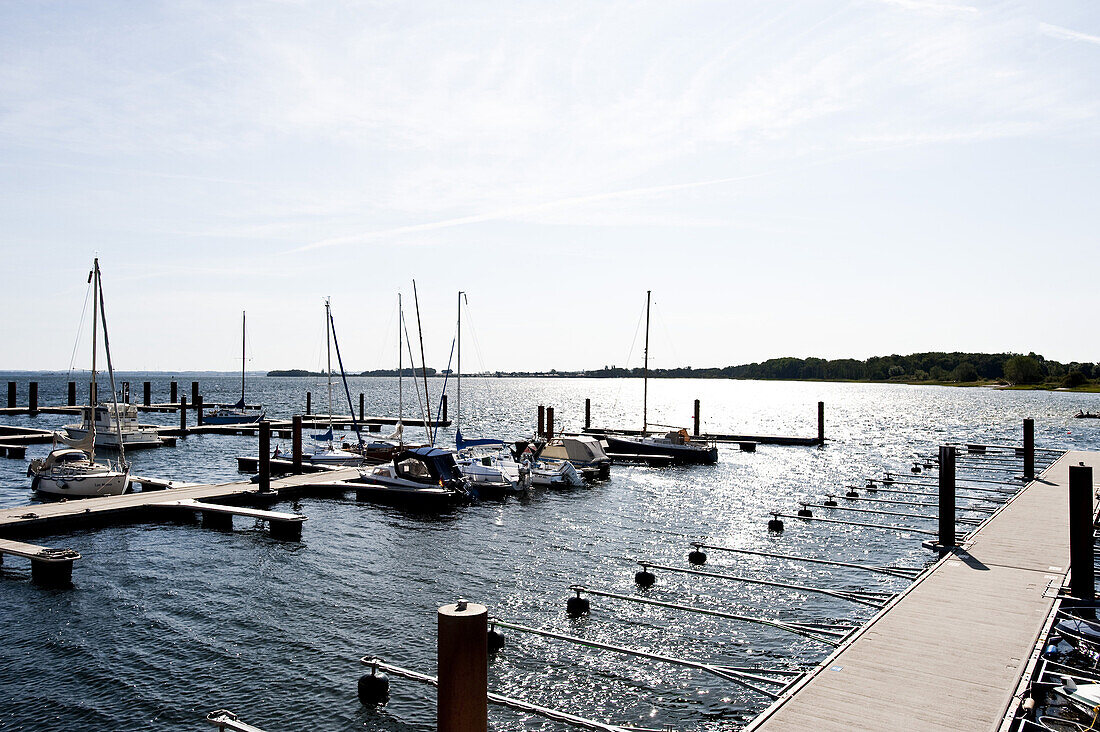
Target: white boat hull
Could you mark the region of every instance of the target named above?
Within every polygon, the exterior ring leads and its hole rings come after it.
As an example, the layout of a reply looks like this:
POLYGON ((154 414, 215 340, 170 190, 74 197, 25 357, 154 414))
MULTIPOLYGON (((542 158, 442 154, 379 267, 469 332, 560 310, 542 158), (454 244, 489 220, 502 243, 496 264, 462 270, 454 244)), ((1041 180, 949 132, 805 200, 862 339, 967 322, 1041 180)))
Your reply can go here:
MULTIPOLYGON (((123 444, 127 448, 160 447, 163 443, 158 431, 154 428, 144 428, 134 431, 123 431, 123 444)), ((118 450, 119 446, 118 431, 101 431, 97 428, 94 441, 96 447, 118 450)), ((88 433, 88 429, 78 425, 66 425, 65 429, 70 439, 76 441, 84 440, 88 433)))
POLYGON ((53 473, 36 476, 32 487, 40 493, 58 496, 73 497, 85 497, 121 495, 129 491, 129 472, 107 471, 108 472, 82 474, 78 473, 53 473))

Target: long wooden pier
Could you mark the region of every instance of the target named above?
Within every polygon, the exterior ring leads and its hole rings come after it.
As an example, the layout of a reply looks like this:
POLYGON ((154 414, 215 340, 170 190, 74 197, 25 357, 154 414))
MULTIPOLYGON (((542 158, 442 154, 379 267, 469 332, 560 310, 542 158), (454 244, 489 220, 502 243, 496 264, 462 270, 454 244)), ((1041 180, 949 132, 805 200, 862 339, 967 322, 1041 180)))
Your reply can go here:
POLYGON ((966 546, 943 558, 810 674, 746 727, 744 732, 772 732, 792 730, 837 731, 991 731, 999 728, 1069 569, 1069 465, 1085 464, 1100 469, 1100 452, 1068 452, 1002 507, 986 524, 969 536, 966 546))

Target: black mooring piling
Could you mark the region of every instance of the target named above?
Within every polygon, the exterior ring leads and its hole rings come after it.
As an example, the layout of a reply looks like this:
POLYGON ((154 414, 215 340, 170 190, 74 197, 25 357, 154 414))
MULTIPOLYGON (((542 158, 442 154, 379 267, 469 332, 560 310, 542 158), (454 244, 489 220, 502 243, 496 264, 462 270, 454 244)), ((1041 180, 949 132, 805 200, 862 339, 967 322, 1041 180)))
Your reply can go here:
POLYGON ((67 401, 67 406, 76 406, 76 383, 77 382, 73 381, 68 382, 67 401))
POLYGON ((170 381, 170 402, 174 404, 178 402, 178 382, 173 380, 174 381, 170 381))
POLYGON ((585 419, 584 426, 585 430, 590 429, 591 425, 591 402, 590 398, 585 398, 585 419))
POLYGON ((694 403, 693 432, 693 435, 697 437, 700 435, 700 400, 695 398, 694 403))
POLYGON ((191 386, 191 403, 196 406, 199 402, 199 381, 192 381, 191 386))
POLYGON ((194 408, 196 412, 196 425, 201 427, 204 423, 203 408, 203 397, 200 395, 195 398, 194 403, 194 408))
POLYGON ((144 406, 151 406, 151 382, 146 380, 143 384, 143 402, 144 406))
POLYGON ((942 548, 948 549, 956 545, 955 529, 956 525, 956 479, 955 462, 956 452, 953 446, 939 446, 939 513, 938 517, 939 541, 942 548))
POLYGON ((1073 597, 1093 602, 1095 594, 1093 488, 1092 468, 1084 465, 1069 466, 1069 505, 1070 563, 1071 567, 1070 590, 1073 597))
POLYGON ((554 422, 554 408, 551 406, 546 408, 546 438, 549 439, 553 438, 555 425, 554 422))
POLYGON ((305 415, 311 415, 311 392, 307 390, 306 395, 305 415))
POLYGON ((17 406, 16 402, 17 396, 17 382, 13 381, 8 381, 7 406, 10 409, 15 409, 17 406))
POLYGON ((448 422, 448 395, 443 394, 441 398, 441 411, 440 422, 448 422))
POLYGON ((537 427, 536 436, 543 437, 545 433, 545 405, 538 405, 537 427))
POLYGON ((825 442, 825 405, 823 401, 818 401, 818 443, 823 446, 825 442))
POLYGON ((302 461, 303 457, 302 450, 302 440, 303 420, 301 415, 294 415, 292 421, 292 469, 295 474, 300 474, 302 471, 302 461))
POLYGON ((29 388, 28 403, 29 411, 32 416, 37 414, 38 410, 38 382, 34 381, 29 382, 29 388))
POLYGON ((259 441, 258 456, 259 490, 266 493, 270 491, 270 446, 271 426, 269 421, 265 420, 261 420, 259 424, 259 441))
POLYGON ((365 405, 365 400, 364 393, 359 393, 359 419, 361 423, 364 419, 365 405))
POLYGON ((1030 418, 1023 419, 1024 475, 1024 481, 1032 481, 1035 477, 1035 460, 1034 437, 1034 420, 1030 418))
POLYGON ((185 432, 187 428, 187 402, 186 397, 181 397, 179 409, 180 427, 181 432, 185 432))

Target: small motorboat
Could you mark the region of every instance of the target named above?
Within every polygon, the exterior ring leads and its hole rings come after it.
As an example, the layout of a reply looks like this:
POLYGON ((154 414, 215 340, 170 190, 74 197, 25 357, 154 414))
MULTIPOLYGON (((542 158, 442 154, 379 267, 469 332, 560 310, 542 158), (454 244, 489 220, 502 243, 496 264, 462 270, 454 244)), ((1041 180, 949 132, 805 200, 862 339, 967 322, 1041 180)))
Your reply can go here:
POLYGON ((1093 413, 1082 410, 1080 410, 1073 416, 1076 418, 1085 418, 1100 419, 1100 413, 1093 413))
POLYGON ((584 484, 584 480, 579 472, 570 462, 566 461, 536 459, 529 464, 531 484, 548 487, 557 487, 580 486, 584 484))
POLYGON ((541 450, 539 457, 545 460, 565 461, 570 463, 583 474, 589 474, 600 480, 607 480, 610 476, 611 461, 604 449, 607 443, 590 436, 563 436, 551 439, 541 450))
POLYGON ((1062 684, 1054 687, 1054 692, 1065 699, 1080 712, 1094 718, 1100 706, 1100 684, 1090 683, 1078 684, 1071 676, 1062 676, 1062 684))
POLYGON ((95 447, 118 450, 121 441, 127 449, 159 447, 165 444, 156 425, 139 424, 137 407, 127 403, 117 403, 118 420, 115 419, 116 405, 97 404, 93 407, 83 407, 81 411, 82 419, 81 424, 71 424, 64 427, 69 438, 80 443, 89 433, 94 434, 95 447))
POLYGON ((528 467, 516 462, 512 455, 503 450, 492 453, 482 454, 459 454, 456 459, 456 463, 463 476, 469 480, 482 498, 494 493, 505 494, 513 494, 525 492, 530 486, 530 471, 528 467))
POLYGON ((477 496, 476 488, 462 473, 456 463, 454 453, 439 448, 419 447, 404 450, 395 455, 392 461, 369 469, 361 469, 359 479, 351 481, 360 497, 405 501, 424 501, 432 503, 444 503, 468 500, 477 496))

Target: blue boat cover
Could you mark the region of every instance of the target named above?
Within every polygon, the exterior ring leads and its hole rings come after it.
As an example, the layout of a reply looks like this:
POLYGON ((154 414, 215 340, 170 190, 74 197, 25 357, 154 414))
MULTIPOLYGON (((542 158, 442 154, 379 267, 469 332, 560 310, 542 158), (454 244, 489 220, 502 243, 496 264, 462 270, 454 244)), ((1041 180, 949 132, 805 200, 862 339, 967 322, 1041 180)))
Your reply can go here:
POLYGON ((233 405, 235 409, 241 410, 245 410, 245 400, 243 396, 238 402, 233 405))
POLYGON ((489 438, 468 440, 463 438, 461 430, 456 430, 456 450, 462 450, 469 447, 484 446, 504 446, 504 441, 499 439, 493 439, 489 438))
POLYGON ((331 442, 333 439, 333 432, 331 426, 325 433, 319 434, 315 434, 311 435, 311 438, 316 441, 322 442, 327 441, 331 442))

